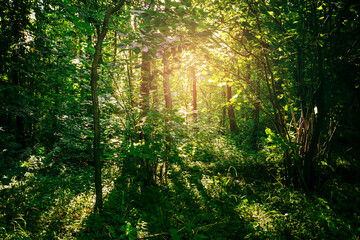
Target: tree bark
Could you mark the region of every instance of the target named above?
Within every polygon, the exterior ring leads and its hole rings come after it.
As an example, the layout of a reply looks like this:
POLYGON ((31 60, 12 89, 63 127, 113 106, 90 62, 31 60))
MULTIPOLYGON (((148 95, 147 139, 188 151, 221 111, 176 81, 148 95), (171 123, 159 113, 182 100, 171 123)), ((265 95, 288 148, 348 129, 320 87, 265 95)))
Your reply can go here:
MULTIPOLYGON (((253 103, 254 108, 253 113, 254 125, 252 131, 252 146, 254 150, 257 150, 258 148, 258 131, 259 127, 260 107, 260 98, 257 93, 254 93, 254 105, 253 103)), ((246 77, 248 82, 252 81, 251 80, 251 68, 250 64, 247 64, 247 75, 246 77)), ((259 88, 260 90, 260 83, 258 79, 256 77, 254 80, 254 84, 258 90, 259 88)))
POLYGON ((141 68, 142 80, 140 86, 140 93, 141 97, 140 102, 140 107, 142 111, 142 116, 144 117, 148 114, 150 105, 149 99, 150 101, 150 86, 151 74, 150 53, 148 52, 142 52, 142 64, 141 68))
MULTIPOLYGON (((314 127, 314 131, 311 137, 309 148, 309 151, 305 154, 304 163, 304 178, 306 186, 308 190, 312 190, 314 188, 316 181, 316 175, 315 166, 316 156, 320 149, 320 140, 321 134, 324 124, 326 115, 325 102, 325 86, 324 63, 323 50, 321 45, 317 40, 316 57, 318 70, 317 74, 318 82, 318 86, 314 95, 314 103, 317 104, 313 107, 317 107, 318 112, 316 116, 314 127)), ((315 4, 313 2, 312 7, 312 14, 315 31, 314 35, 317 36, 320 34, 317 13, 317 9, 315 4)))
MULTIPOLYGON (((141 68, 142 80, 140 86, 140 93, 141 97, 140 102, 141 115, 142 117, 141 121, 145 121, 147 115, 148 115, 150 108, 150 98, 151 76, 151 57, 149 52, 142 52, 142 64, 141 68)), ((141 176, 145 186, 154 185, 155 183, 154 174, 153 164, 150 158, 144 156, 141 160, 140 178, 141 176)), ((142 128, 138 136, 139 140, 143 140, 145 143, 145 145, 149 145, 149 132, 144 131, 142 128)))
MULTIPOLYGON (((223 135, 224 133, 226 118, 226 105, 224 104, 222 108, 222 114, 220 124, 221 131, 220 131, 223 135)), ((226 92, 224 91, 223 90, 221 94, 222 94, 223 101, 226 103, 227 99, 226 96, 226 92)))
MULTIPOLYGON (((163 83, 164 91, 165 105, 166 109, 171 110, 173 106, 170 85, 170 75, 171 71, 169 65, 169 54, 165 54, 163 57, 164 72, 163 73, 164 82, 163 83)), ((165 138, 166 142, 165 152, 164 161, 164 171, 161 167, 161 171, 160 179, 161 183, 163 180, 163 176, 161 175, 164 175, 165 179, 165 183, 167 180, 168 162, 168 156, 170 151, 171 141, 171 137, 169 133, 168 126, 170 122, 168 118, 167 117, 165 118, 166 126, 165 126, 167 134, 165 138)))
POLYGON ((132 52, 130 49, 129 54, 130 61, 131 62, 127 63, 127 68, 128 86, 128 96, 131 108, 131 114, 133 119, 135 119, 133 115, 133 110, 135 106, 135 104, 133 96, 133 90, 132 79, 133 75, 132 60, 132 52))
POLYGON ((27 16, 29 13, 28 7, 26 3, 22 1, 14 1, 14 12, 9 13, 14 15, 14 21, 12 24, 12 42, 15 46, 11 48, 13 48, 11 52, 11 69, 10 78, 13 84, 19 87, 16 91, 15 99, 14 97, 13 101, 17 104, 18 111, 10 118, 15 117, 15 137, 17 142, 21 145, 22 149, 26 148, 25 124, 24 111, 22 109, 24 105, 24 98, 22 94, 22 86, 25 86, 24 81, 25 76, 18 70, 22 67, 23 63, 22 59, 24 58, 25 54, 25 49, 23 44, 17 44, 24 41, 24 34, 22 33, 28 23, 27 16))
POLYGON ((168 109, 172 109, 173 104, 172 101, 172 97, 170 89, 170 81, 169 83, 170 77, 170 72, 168 55, 165 55, 163 58, 164 72, 163 76, 164 80, 163 84, 164 90, 165 103, 165 107, 168 109))
POLYGON ((103 42, 108 30, 109 20, 112 14, 119 10, 124 4, 125 0, 121 0, 115 7, 109 7, 106 11, 102 26, 97 26, 98 33, 96 45, 91 68, 91 90, 93 110, 94 131, 93 148, 93 158, 95 166, 95 182, 96 200, 94 209, 96 213, 101 213, 103 205, 102 196, 102 183, 101 172, 100 149, 100 109, 98 99, 97 87, 99 79, 98 70, 99 63, 101 56, 102 46, 103 42))
POLYGON ((229 119, 230 131, 232 133, 237 133, 238 129, 238 127, 236 123, 235 112, 232 104, 230 100, 231 100, 232 96, 232 89, 228 82, 227 85, 227 98, 229 106, 228 109, 228 115, 229 119))
POLYGON ((193 101, 192 99, 193 113, 193 119, 194 123, 196 123, 198 119, 198 115, 197 100, 197 82, 195 72, 195 68, 193 67, 191 67, 190 71, 192 82, 193 87, 192 91, 193 101))

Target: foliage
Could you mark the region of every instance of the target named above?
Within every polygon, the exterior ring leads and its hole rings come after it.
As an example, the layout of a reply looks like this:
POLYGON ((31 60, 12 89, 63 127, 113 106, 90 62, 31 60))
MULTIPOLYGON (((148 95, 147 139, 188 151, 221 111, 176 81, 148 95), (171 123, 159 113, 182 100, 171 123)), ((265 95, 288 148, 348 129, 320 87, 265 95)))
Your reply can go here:
POLYGON ((287 1, 271 0, 131 1, 56 0, 38 1, 4 1, 0 8, 0 145, 0 238, 13 239, 239 239, 358 239, 360 235, 359 162, 359 52, 358 47, 359 5, 351 1, 287 1), (95 198, 99 203, 94 212, 95 198))
POLYGON ((103 215, 92 215, 92 209, 94 202, 94 189, 92 185, 92 166, 86 167, 76 165, 50 164, 54 159, 50 157, 47 161, 40 148, 37 153, 30 154, 26 163, 25 173, 21 179, 14 177, 8 185, 2 185, 1 202, 5 203, 1 208, 1 236, 5 239, 35 238, 40 239, 57 238, 68 239, 72 238, 83 239, 103 238, 118 239, 133 239, 149 236, 168 237, 184 239, 222 238, 229 239, 239 238, 252 239, 266 238, 289 239, 309 239, 340 238, 355 239, 360 233, 357 227, 360 222, 359 214, 356 207, 359 202, 359 188, 342 181, 329 180, 319 195, 307 196, 304 192, 285 187, 274 178, 273 166, 275 162, 270 163, 264 160, 264 156, 243 157, 235 145, 225 138, 213 138, 212 142, 203 141, 197 144, 192 137, 185 140, 178 152, 177 162, 172 163, 170 172, 168 185, 157 187, 139 188, 139 182, 129 175, 120 175, 119 161, 106 161, 104 168, 104 186, 105 194, 103 215))

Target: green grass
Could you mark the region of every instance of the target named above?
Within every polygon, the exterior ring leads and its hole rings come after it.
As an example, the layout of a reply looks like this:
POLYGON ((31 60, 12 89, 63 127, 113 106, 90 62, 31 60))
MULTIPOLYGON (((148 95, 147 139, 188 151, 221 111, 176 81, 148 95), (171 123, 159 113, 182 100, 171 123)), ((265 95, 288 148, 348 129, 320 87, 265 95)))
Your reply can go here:
POLYGON ((42 164, 32 158, 20 176, 14 177, 6 184, 1 184, 0 197, 0 239, 134 239, 138 238, 167 239, 359 239, 360 233, 360 192, 358 183, 348 183, 338 180, 329 180, 316 193, 306 195, 303 191, 284 187, 272 170, 276 165, 265 160, 264 156, 250 155, 242 152, 234 145, 224 138, 219 139, 215 138, 204 143, 189 139, 178 144, 177 152, 173 153, 168 183, 161 186, 144 187, 130 174, 121 174, 121 160, 106 161, 104 167, 104 210, 101 216, 92 214, 94 202, 93 167, 76 164, 42 164))

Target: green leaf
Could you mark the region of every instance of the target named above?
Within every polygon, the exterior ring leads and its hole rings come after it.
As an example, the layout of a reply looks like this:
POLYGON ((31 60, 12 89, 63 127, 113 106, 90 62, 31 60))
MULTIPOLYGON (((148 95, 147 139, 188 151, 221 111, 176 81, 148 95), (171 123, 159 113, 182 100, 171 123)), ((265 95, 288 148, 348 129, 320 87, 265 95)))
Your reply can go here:
POLYGON ((176 229, 170 229, 169 231, 172 236, 172 239, 176 240, 180 240, 181 239, 179 235, 178 234, 176 229))

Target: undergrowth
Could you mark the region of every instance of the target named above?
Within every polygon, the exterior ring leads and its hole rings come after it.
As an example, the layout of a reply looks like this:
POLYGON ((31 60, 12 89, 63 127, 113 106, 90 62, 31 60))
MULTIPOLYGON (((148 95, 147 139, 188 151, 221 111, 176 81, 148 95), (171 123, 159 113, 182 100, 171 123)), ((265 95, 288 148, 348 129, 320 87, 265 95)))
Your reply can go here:
POLYGON ((254 154, 242 151, 230 140, 225 137, 212 135, 203 140, 196 137, 185 138, 177 143, 176 150, 172 152, 170 169, 167 183, 160 186, 145 187, 130 174, 121 173, 122 159, 113 158, 104 159, 104 209, 101 215, 92 214, 94 202, 93 169, 92 165, 71 164, 67 161, 63 163, 53 155, 47 155, 40 151, 28 155, 22 163, 21 171, 1 184, 0 207, 0 239, 7 239, 206 239, 359 239, 360 234, 359 187, 358 183, 347 183, 338 179, 330 179, 315 193, 306 195, 302 190, 285 187, 275 170, 279 163, 268 158, 265 153, 254 154))

